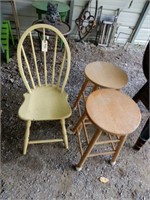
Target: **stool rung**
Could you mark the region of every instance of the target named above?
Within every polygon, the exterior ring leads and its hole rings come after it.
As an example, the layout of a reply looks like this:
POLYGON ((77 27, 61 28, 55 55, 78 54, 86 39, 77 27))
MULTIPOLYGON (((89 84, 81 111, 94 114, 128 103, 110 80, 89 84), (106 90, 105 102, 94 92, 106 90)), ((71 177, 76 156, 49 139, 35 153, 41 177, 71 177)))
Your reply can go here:
POLYGON ((100 141, 95 143, 95 145, 103 144, 116 143, 120 141, 121 140, 109 140, 105 141, 100 141))
POLYGON ((5 51, 4 52, 7 50, 7 46, 2 45, 2 46, 5 51))
POLYGON ((9 36, 8 29, 2 29, 1 31, 1 35, 5 35, 9 36))
POLYGON ((1 40, 7 40, 9 43, 9 35, 4 33, 1 33, 1 40))
POLYGON ((116 152, 114 151, 107 151, 107 152, 93 153, 90 154, 86 157, 92 157, 102 155, 114 154, 116 152))
POLYGON ((83 123, 86 125, 91 125, 93 123, 89 121, 88 121, 83 123))
POLYGON ((8 44, 7 40, 1 40, 1 43, 4 45, 8 45, 8 44))
POLYGON ((80 131, 83 127, 84 134, 87 144, 89 144, 89 139, 86 127, 86 125, 83 121, 77 129, 78 134, 80 135, 80 131))

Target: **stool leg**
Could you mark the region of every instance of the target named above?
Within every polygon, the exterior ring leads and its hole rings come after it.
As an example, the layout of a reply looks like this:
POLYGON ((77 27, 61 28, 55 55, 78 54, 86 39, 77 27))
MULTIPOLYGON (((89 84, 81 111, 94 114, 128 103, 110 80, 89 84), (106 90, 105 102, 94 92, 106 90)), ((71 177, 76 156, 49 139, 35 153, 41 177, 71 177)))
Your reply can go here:
POLYGON ((76 167, 77 171, 80 171, 81 170, 83 165, 91 151, 98 138, 99 138, 102 132, 101 130, 97 129, 90 142, 88 146, 83 154, 79 163, 78 163, 76 167))
POLYGON ((85 111, 84 113, 80 118, 72 130, 74 133, 76 130, 81 124, 86 117, 87 116, 85 111))
POLYGON ((98 86, 99 85, 94 85, 93 89, 93 93, 96 89, 97 91, 98 86))
POLYGON ((86 78, 82 86, 77 98, 73 106, 74 109, 76 107, 78 102, 80 99, 82 94, 86 87, 88 83, 88 79, 86 78))
POLYGON ((127 136, 121 136, 120 138, 120 142, 118 144, 112 159, 111 164, 114 166, 116 163, 116 161, 123 146, 125 142, 127 136))

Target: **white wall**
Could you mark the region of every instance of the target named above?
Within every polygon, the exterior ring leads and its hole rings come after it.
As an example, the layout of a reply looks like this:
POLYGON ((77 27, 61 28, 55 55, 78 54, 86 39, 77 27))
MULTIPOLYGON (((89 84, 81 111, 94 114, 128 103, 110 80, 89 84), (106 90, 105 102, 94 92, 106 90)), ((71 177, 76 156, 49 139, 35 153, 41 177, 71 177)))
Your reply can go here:
MULTIPOLYGON (((119 26, 118 30, 116 34, 117 42, 120 43, 124 43, 126 42, 134 27, 139 17, 144 5, 146 1, 147 0, 133 0, 133 2, 130 8, 129 7, 131 0, 99 0, 98 3, 98 7, 103 6, 103 14, 114 15, 114 11, 119 8, 121 12, 120 13, 117 21, 119 26)), ((144 21, 140 31, 137 36, 135 40, 136 44, 137 43, 145 44, 147 41, 149 37, 150 33, 150 27, 148 21, 150 22, 150 14, 148 14, 148 15, 144 21)), ((79 15, 83 8, 86 2, 85 0, 74 0, 73 20, 72 21, 72 36, 77 37, 77 27, 75 24, 75 20, 79 15)), ((97 1, 93 0, 89 8, 89 9, 93 15, 94 14, 95 2, 97 1)), ((93 30, 93 35, 94 33, 97 30, 93 30)))
MULTIPOLYGON (((30 26, 32 25, 33 21, 35 21, 38 17, 36 13, 36 9, 32 6, 32 0, 14 0, 16 1, 16 4, 18 15, 19 20, 20 24, 20 28, 22 34, 26 28, 27 29, 30 26)), ((12 12, 11 8, 10 3, 2 3, 1 8, 2 13, 2 17, 5 19, 8 19, 13 20, 12 12)), ((67 0, 58 0, 62 2, 67 2, 67 0)), ((41 0, 44 1, 49 1, 47 0, 41 0)), ((42 1, 40 0, 35 0, 38 1, 42 1)), ((12 25, 13 27, 13 24, 12 25)))
MULTIPOLYGON (((35 19, 37 18, 35 10, 32 5, 32 1, 30 0, 22 1, 24 0, 16 0, 16 4, 18 15, 20 25, 20 29, 22 33, 26 28, 30 26, 35 19)), ((14 18, 12 14, 11 4, 9 3, 2 3, 1 8, 2 13, 2 17, 5 19, 13 20, 14 18)), ((13 27, 14 27, 13 23, 11 23, 13 27)))
POLYGON ((140 29, 140 31, 139 31, 135 40, 136 43, 141 43, 145 44, 145 40, 146 41, 150 40, 150 9, 148 13, 148 14, 145 19, 140 29))
MULTIPOLYGON (((98 0, 98 7, 103 6, 103 14, 113 15, 115 10, 119 8, 120 8, 121 12, 118 18, 119 29, 115 37, 119 36, 117 40, 117 42, 121 43, 125 43, 132 31, 132 29, 135 25, 139 17, 146 0, 133 0, 133 2, 130 8, 128 8, 129 4, 130 4, 131 0, 98 0)), ((20 25, 21 32, 22 32, 28 27, 31 25, 33 21, 37 19, 37 15, 35 9, 32 5, 32 0, 16 0, 16 3, 18 14, 20 25)), ((72 16, 72 23, 71 25, 72 31, 71 33, 72 37, 77 37, 77 27, 75 24, 75 20, 80 14, 87 0, 74 0, 74 4, 72 16)), ((149 12, 135 40, 136 43, 140 43, 145 44, 147 41, 149 37, 150 33, 150 12, 149 12)), ((2 7, 1 9, 3 18, 7 19, 6 18, 10 19, 12 18, 10 5, 8 3, 6 4, 2 3, 2 7)), ((90 5, 89 10, 90 10, 92 14, 94 14, 95 8, 95 4, 96 0, 92 0, 92 2, 90 5)), ((63 2, 69 2, 66 0, 57 0, 63 2)), ((95 38, 95 31, 97 30, 93 30, 93 34, 95 38)), ((47 0, 42 0, 45 1, 49 1, 47 0)), ((39 1, 41 0, 37 0, 35 1, 39 1)))

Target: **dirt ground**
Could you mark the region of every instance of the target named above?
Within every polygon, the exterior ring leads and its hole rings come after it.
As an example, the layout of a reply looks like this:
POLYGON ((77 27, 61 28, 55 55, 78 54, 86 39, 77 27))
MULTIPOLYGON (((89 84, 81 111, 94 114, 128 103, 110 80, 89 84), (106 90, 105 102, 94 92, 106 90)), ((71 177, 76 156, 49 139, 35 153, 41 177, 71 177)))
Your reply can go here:
MULTIPOLYGON (((121 152, 116 164, 113 168, 109 163, 111 156, 100 156, 88 159, 80 172, 76 171, 73 166, 79 162, 80 158, 79 149, 76 136, 71 133, 71 128, 77 119, 76 111, 72 115, 67 121, 67 126, 69 141, 69 150, 66 150, 62 143, 50 144, 29 145, 26 157, 22 153, 25 127, 25 123, 18 118, 17 112, 23 100, 23 93, 26 91, 19 74, 17 65, 16 50, 14 48, 9 65, 2 61, 1 72, 2 73, 1 80, 1 105, 2 109, 1 120, 2 127, 1 148, 1 168, 2 174, 0 199, 5 200, 60 200, 64 199, 69 200, 150 200, 150 156, 149 158, 150 148, 149 141, 142 147, 140 151, 136 151, 132 148, 138 137, 149 115, 149 113, 140 101, 138 104, 142 113, 142 120, 140 125, 134 133, 130 134, 121 152), (109 179, 109 182, 104 184, 99 181, 99 177, 105 177, 109 179)), ((121 90, 132 97, 142 86, 145 82, 145 78, 142 71, 142 62, 144 46, 129 46, 126 51, 122 46, 104 47, 97 47, 90 43, 77 43, 74 41, 69 41, 72 54, 71 70, 68 83, 66 89, 69 95, 69 102, 72 106, 84 80, 84 67, 89 63, 95 61, 107 61, 115 64, 123 69, 127 72, 129 80, 128 84, 121 90)), ((41 138, 42 135, 47 136, 56 134, 61 135, 60 123, 49 122, 39 123, 34 121, 31 132, 31 137, 36 137, 41 138)))

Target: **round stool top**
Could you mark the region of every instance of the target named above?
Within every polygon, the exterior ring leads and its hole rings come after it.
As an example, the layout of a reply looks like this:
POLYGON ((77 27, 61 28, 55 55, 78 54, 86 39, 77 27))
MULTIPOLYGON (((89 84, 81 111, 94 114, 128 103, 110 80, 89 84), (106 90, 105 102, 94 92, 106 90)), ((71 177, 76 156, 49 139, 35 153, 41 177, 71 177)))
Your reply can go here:
POLYGON ((126 85, 128 81, 128 79, 127 75, 123 70, 116 66, 112 64, 111 63, 98 61, 99 62, 94 62, 87 65, 85 69, 85 74, 88 79, 92 82, 100 86, 110 88, 116 89, 120 89, 126 85))
POLYGON ((112 89, 101 89, 95 91, 91 93, 87 99, 86 106, 87 113, 92 122, 98 126, 98 127, 107 132, 110 133, 118 135, 124 135, 128 134, 132 132, 139 126, 141 119, 141 115, 140 110, 136 103, 128 96, 119 91, 112 89))

